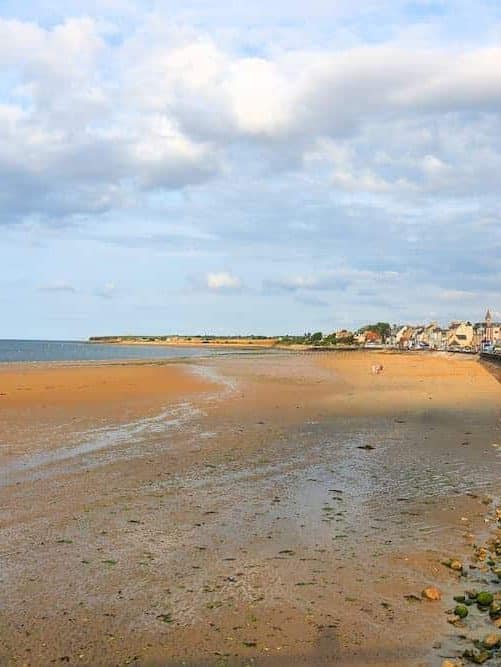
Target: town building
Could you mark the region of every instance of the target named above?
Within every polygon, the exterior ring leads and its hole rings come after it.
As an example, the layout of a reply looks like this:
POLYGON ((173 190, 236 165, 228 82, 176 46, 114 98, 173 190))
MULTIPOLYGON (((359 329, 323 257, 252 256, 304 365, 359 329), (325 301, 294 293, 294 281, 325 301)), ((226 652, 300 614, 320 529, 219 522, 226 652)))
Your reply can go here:
POLYGON ((467 350, 473 349, 474 337, 474 326, 468 321, 464 321, 460 322, 452 322, 448 329, 447 348, 453 348, 467 350))
POLYGON ((474 324, 474 346, 476 350, 480 350, 487 348, 495 347, 497 344, 501 346, 501 322, 495 322, 489 309, 487 310, 484 321, 480 322, 474 324))
POLYGON ((341 343, 349 344, 353 342, 354 338, 354 333, 345 329, 342 329, 335 332, 336 341, 337 341, 341 343))
POLYGON ((355 339, 357 343, 364 345, 381 345, 383 342, 381 335, 377 332, 369 329, 361 332, 356 335, 355 339))
POLYGON ((413 346, 412 345, 414 330, 412 326, 405 325, 400 327, 396 333, 394 338, 394 342, 395 346, 401 349, 407 349, 413 346))

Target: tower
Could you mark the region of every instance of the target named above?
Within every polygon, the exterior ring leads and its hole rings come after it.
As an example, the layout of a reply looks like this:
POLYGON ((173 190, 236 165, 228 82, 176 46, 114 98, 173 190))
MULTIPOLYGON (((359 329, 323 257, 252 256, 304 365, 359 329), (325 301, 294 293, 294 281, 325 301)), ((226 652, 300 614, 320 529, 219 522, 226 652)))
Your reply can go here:
POLYGON ((488 309, 485 316, 485 339, 488 343, 493 341, 493 335, 492 316, 490 310, 488 309))

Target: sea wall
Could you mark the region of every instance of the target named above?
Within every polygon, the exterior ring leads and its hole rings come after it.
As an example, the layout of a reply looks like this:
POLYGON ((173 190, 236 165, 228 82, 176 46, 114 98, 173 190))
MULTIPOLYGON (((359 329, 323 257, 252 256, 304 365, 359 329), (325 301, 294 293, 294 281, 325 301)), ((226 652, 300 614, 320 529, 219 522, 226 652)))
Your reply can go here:
POLYGON ((484 352, 480 354, 481 359, 491 362, 491 363, 495 363, 501 366, 501 354, 499 353, 488 353, 484 352))

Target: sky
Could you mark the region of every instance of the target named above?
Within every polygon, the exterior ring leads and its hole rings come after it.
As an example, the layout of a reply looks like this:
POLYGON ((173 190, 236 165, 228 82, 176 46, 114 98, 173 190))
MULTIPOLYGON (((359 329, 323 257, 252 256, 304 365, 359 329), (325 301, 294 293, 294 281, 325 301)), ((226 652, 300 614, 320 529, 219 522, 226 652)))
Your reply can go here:
POLYGON ((501 320, 501 3, 495 0, 255 0, 251 3, 226 0, 31 0, 0 0, 0 338, 80 339, 92 335, 186 333, 280 334, 357 327, 369 322, 414 323, 460 319, 482 320, 487 306, 501 320))

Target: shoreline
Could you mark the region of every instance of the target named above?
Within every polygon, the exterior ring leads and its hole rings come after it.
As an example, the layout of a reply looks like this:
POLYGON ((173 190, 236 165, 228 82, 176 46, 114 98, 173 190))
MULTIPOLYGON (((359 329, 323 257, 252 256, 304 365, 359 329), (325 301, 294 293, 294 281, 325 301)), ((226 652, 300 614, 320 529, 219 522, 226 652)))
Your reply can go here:
MULTIPOLYGON (((276 345, 270 348, 264 347, 255 347, 234 346, 225 354, 216 356, 238 356, 267 355, 284 353, 315 356, 350 353, 358 353, 368 355, 378 355, 420 357, 439 357, 452 359, 457 356, 476 360, 493 374, 501 373, 498 363, 483 358, 476 353, 464 353, 442 350, 402 350, 394 348, 334 347, 319 347, 307 348, 303 346, 285 345, 276 345)), ((114 358, 106 359, 68 359, 0 361, 0 374, 5 369, 22 369, 30 367, 61 367, 139 365, 194 364, 214 359, 215 355, 209 353, 205 355, 195 356, 190 355, 171 357, 114 358)), ((191 349, 203 349, 206 345, 173 345, 176 349, 180 347, 191 349)), ((112 345, 122 346, 126 344, 116 343, 108 343, 112 345)), ((170 344, 163 344, 159 347, 170 347, 170 344)), ((138 346, 148 345, 137 343, 138 346)))
POLYGON ((4 515, 0 541, 18 556, 0 555, 6 602, 0 616, 5 630, 0 655, 9 664, 45 665, 66 655, 80 664, 203 665, 315 666, 321 664, 391 666, 442 665, 433 644, 451 630, 444 613, 457 578, 441 561, 450 556, 466 558, 473 538, 485 529, 484 495, 499 495, 499 456, 491 444, 499 441, 500 385, 481 364, 472 358, 395 354, 367 350, 368 355, 222 355, 174 363, 152 360, 45 368, 13 375, 10 381, 24 387, 10 408, 0 400, 5 427, 0 454, 21 467, 0 492, 4 515), (443 602, 413 601, 430 584, 443 589, 443 602), (99 449, 76 449, 97 437, 103 439, 99 449), (383 375, 371 375, 371 364, 383 359, 383 375), (66 446, 78 452, 70 459, 60 459, 66 446), (18 630, 25 623, 30 625, 29 637, 18 630), (32 459, 36 467, 24 470, 22 464, 32 459))
MULTIPOLYGON (((0 374, 4 368, 19 367, 20 370, 31 366, 50 367, 75 366, 73 367, 88 366, 140 365, 164 365, 173 363, 186 364, 202 362, 217 356, 209 353, 206 355, 199 355, 195 356, 191 355, 170 357, 148 357, 132 358, 128 357, 120 358, 98 359, 78 359, 24 360, 4 361, 0 360, 0 374)), ((270 354, 270 350, 241 348, 242 355, 249 356, 253 354, 270 354)), ((239 355, 239 349, 233 349, 222 355, 216 355, 221 356, 239 355)), ((281 352, 281 349, 273 348, 277 352, 281 352)))

